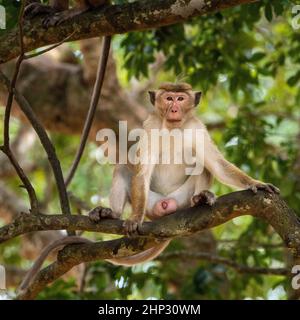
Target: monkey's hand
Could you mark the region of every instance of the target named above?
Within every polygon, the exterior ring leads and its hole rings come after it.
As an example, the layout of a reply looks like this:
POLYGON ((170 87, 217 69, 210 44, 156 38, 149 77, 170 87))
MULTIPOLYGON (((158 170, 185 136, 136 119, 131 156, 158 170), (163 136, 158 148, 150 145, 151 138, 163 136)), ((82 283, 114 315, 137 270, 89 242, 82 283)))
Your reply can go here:
POLYGON ((110 208, 104 208, 100 206, 98 207, 89 212, 89 217, 93 222, 97 223, 103 219, 119 219, 119 216, 113 212, 110 208))
POLYGON ((212 206, 214 205, 216 201, 216 197, 215 194, 207 190, 203 190, 198 194, 193 196, 191 200, 191 205, 192 207, 206 204, 210 206, 212 206))
POLYGON ((50 6, 44 5, 40 3, 36 2, 34 2, 25 7, 24 13, 24 17, 28 19, 32 19, 38 15, 43 14, 52 14, 58 11, 55 10, 55 9, 50 6))
POLYGON ((123 225, 125 232, 128 236, 133 236, 139 233, 139 230, 142 224, 142 222, 140 218, 138 216, 137 218, 133 218, 125 220, 123 225))
POLYGON ((256 194, 258 190, 263 190, 268 192, 272 194, 279 194, 281 190, 272 184, 268 183, 263 183, 257 182, 259 183, 255 183, 249 186, 248 189, 252 191, 252 192, 256 194))

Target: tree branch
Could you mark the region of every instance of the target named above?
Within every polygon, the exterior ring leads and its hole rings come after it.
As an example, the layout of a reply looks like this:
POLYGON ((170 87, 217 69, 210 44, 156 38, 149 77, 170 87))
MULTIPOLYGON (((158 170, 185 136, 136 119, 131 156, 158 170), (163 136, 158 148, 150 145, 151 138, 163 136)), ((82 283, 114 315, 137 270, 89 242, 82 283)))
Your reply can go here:
POLYGON ((4 129, 3 146, 0 147, 0 150, 5 153, 15 170, 23 184, 23 186, 27 191, 30 200, 31 210, 33 213, 37 213, 39 209, 38 200, 34 189, 29 179, 22 168, 19 164, 14 154, 11 149, 10 144, 10 119, 14 96, 14 92, 22 63, 24 59, 23 26, 24 2, 22 0, 18 21, 18 32, 19 36, 18 41, 18 45, 20 52, 20 54, 17 60, 12 80, 10 82, 7 87, 8 91, 8 96, 5 110, 4 121, 4 129))
MULTIPOLYGON (((140 231, 140 237, 164 239, 190 235, 201 230, 209 229, 222 224, 238 216, 249 215, 260 218, 272 226, 283 240, 286 246, 293 250, 294 254, 300 255, 300 219, 296 215, 279 196, 260 191, 256 195, 249 191, 238 191, 219 197, 216 203, 213 207, 203 206, 185 209, 151 222, 145 222, 140 231)), ((75 231, 75 230, 105 233, 112 234, 125 235, 122 225, 122 220, 104 220, 97 224, 93 223, 87 216, 73 216, 51 215, 39 214, 34 216, 26 213, 21 213, 12 223, 0 228, 0 243, 4 242, 18 236, 29 232, 51 230, 64 230, 75 231)))
MULTIPOLYGON (((256 195, 249 191, 240 191, 221 196, 213 207, 204 206, 182 210, 152 222, 145 222, 140 231, 140 235, 135 238, 126 238, 87 245, 71 245, 64 248, 60 253, 57 261, 41 271, 24 298, 33 298, 42 288, 56 279, 76 265, 83 262, 127 256, 140 252, 152 246, 163 239, 185 236, 222 224, 238 216, 249 215, 259 218, 270 224, 281 237, 286 245, 295 256, 300 256, 300 220, 279 196, 260 191, 256 195)), ((34 231, 67 229, 72 231, 76 230, 100 232, 114 234, 124 234, 121 220, 104 220, 97 224, 93 223, 86 216, 36 215, 22 214, 10 224, 0 228, 0 243, 25 233, 34 231)))
MULTIPOLYGON (((24 27, 24 43, 26 52, 45 46, 60 42, 71 34, 76 31, 74 35, 69 39, 71 41, 108 35, 119 34, 134 31, 141 31, 173 24, 184 22, 192 18, 242 4, 255 2, 258 0, 212 0, 208 1, 204 0, 142 0, 136 2, 119 5, 113 5, 106 8, 92 11, 81 15, 59 26, 50 28, 46 31, 42 26, 42 18, 38 18, 32 21, 27 21, 24 27)), ((3 63, 20 55, 20 50, 17 44, 18 34, 18 29, 13 29, 0 38, 0 63, 3 63)))
POLYGON ((102 50, 98 65, 97 76, 94 86, 92 95, 89 107, 84 126, 81 137, 81 140, 73 162, 66 178, 65 183, 66 187, 68 187, 72 180, 79 164, 88 140, 88 139, 95 116, 101 93, 107 66, 110 51, 111 41, 111 37, 104 37, 102 41, 102 50))
MULTIPOLYGON (((36 116, 26 98, 15 89, 13 91, 16 100, 20 108, 25 115, 31 124, 33 128, 37 134, 46 153, 53 172, 55 178, 59 196, 62 213, 65 215, 71 215, 71 212, 67 193, 65 185, 62 171, 59 159, 57 157, 55 148, 50 139, 46 131, 36 116)), ((10 82, 6 76, 0 71, 0 82, 4 83, 8 89, 10 86, 10 82)))

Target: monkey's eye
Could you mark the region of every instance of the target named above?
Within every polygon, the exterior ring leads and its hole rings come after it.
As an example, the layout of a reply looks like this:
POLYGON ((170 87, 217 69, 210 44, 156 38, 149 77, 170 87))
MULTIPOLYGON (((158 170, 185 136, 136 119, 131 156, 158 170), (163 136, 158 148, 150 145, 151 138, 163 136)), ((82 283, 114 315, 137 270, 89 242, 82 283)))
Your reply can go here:
POLYGON ((173 98, 169 96, 170 97, 167 97, 168 102, 169 101, 173 101, 173 98))
POLYGON ((184 99, 185 98, 181 96, 176 99, 179 101, 183 101, 184 99))

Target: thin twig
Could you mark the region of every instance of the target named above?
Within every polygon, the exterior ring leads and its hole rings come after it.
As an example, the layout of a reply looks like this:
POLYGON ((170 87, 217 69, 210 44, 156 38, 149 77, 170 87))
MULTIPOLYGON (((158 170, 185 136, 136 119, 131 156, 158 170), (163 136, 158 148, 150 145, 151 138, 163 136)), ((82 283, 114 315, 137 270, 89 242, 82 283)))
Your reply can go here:
POLYGON ((98 66, 97 77, 94 87, 90 105, 87 116, 84 126, 79 147, 78 149, 73 163, 65 181, 65 185, 68 186, 72 180, 78 166, 86 145, 87 141, 93 121, 98 104, 104 80, 108 57, 109 57, 109 51, 111 43, 111 36, 107 36, 103 38, 102 50, 102 54, 101 54, 98 66))
POLYGON ((24 60, 26 60, 39 56, 52 50, 56 48, 66 42, 74 35, 76 31, 75 31, 58 43, 45 49, 38 52, 36 52, 32 54, 28 54, 24 56, 24 60))
MULTIPOLYGON (((48 136, 46 131, 39 121, 25 97, 15 89, 14 88, 14 92, 15 98, 20 108, 27 118, 31 124, 33 128, 37 134, 46 152, 55 178, 58 191, 59 195, 61 209, 63 214, 71 215, 70 207, 67 193, 66 188, 64 182, 62 171, 60 163, 56 154, 56 150, 48 136)), ((0 71, 0 78, 4 84, 8 87, 10 86, 10 83, 6 76, 0 71)))
POLYGON ((240 248, 248 247, 263 248, 272 249, 283 248, 284 246, 285 245, 281 242, 275 243, 263 243, 252 241, 250 243, 246 243, 241 241, 238 239, 219 239, 221 240, 217 240, 217 243, 221 245, 236 245, 240 248))
POLYGON ((30 181, 23 170, 19 164, 10 147, 10 137, 9 133, 10 129, 10 120, 11 112, 14 96, 14 92, 16 84, 20 70, 21 65, 24 59, 24 54, 23 31, 23 22, 24 8, 25 4, 23 0, 22 2, 18 21, 19 29, 19 35, 20 55, 17 60, 13 77, 8 87, 9 94, 8 95, 5 112, 4 119, 4 144, 0 148, 7 156, 17 173, 24 186, 27 191, 30 201, 31 211, 36 214, 39 210, 38 200, 34 189, 30 181))
POLYGON ((286 268, 279 268, 257 267, 251 267, 246 265, 240 264, 235 261, 218 256, 203 252, 196 252, 178 251, 174 251, 176 252, 171 252, 163 254, 157 258, 158 260, 181 259, 192 259, 209 261, 209 262, 228 266, 234 269, 240 273, 256 274, 267 275, 274 275, 285 276, 290 274, 290 270, 286 268))
POLYGON ((73 193, 69 191, 68 194, 69 198, 71 203, 73 203, 75 207, 79 210, 91 211, 91 207, 88 204, 78 197, 73 193))

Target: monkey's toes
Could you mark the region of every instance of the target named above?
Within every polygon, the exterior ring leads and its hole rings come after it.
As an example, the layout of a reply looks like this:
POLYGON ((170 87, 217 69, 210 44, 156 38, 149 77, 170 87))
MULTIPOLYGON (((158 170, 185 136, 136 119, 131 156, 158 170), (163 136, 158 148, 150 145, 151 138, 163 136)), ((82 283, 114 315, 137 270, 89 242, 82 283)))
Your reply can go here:
POLYGON ((201 205, 206 204, 210 206, 212 206, 215 204, 216 200, 216 196, 211 192, 207 190, 204 190, 198 194, 193 196, 191 201, 192 203, 192 207, 201 205))
POLYGON ((141 225, 141 224, 134 220, 125 220, 123 224, 124 230, 126 235, 131 236, 137 235, 138 234, 138 230, 141 225))
POLYGON ((111 209, 110 208, 96 207, 96 208, 89 212, 89 217, 93 222, 97 223, 102 219, 118 219, 111 209))
POLYGON ((258 183, 256 184, 250 185, 248 189, 252 191, 252 192, 256 194, 258 190, 262 190, 272 194, 280 194, 280 189, 273 185, 274 184, 266 183, 258 183))

